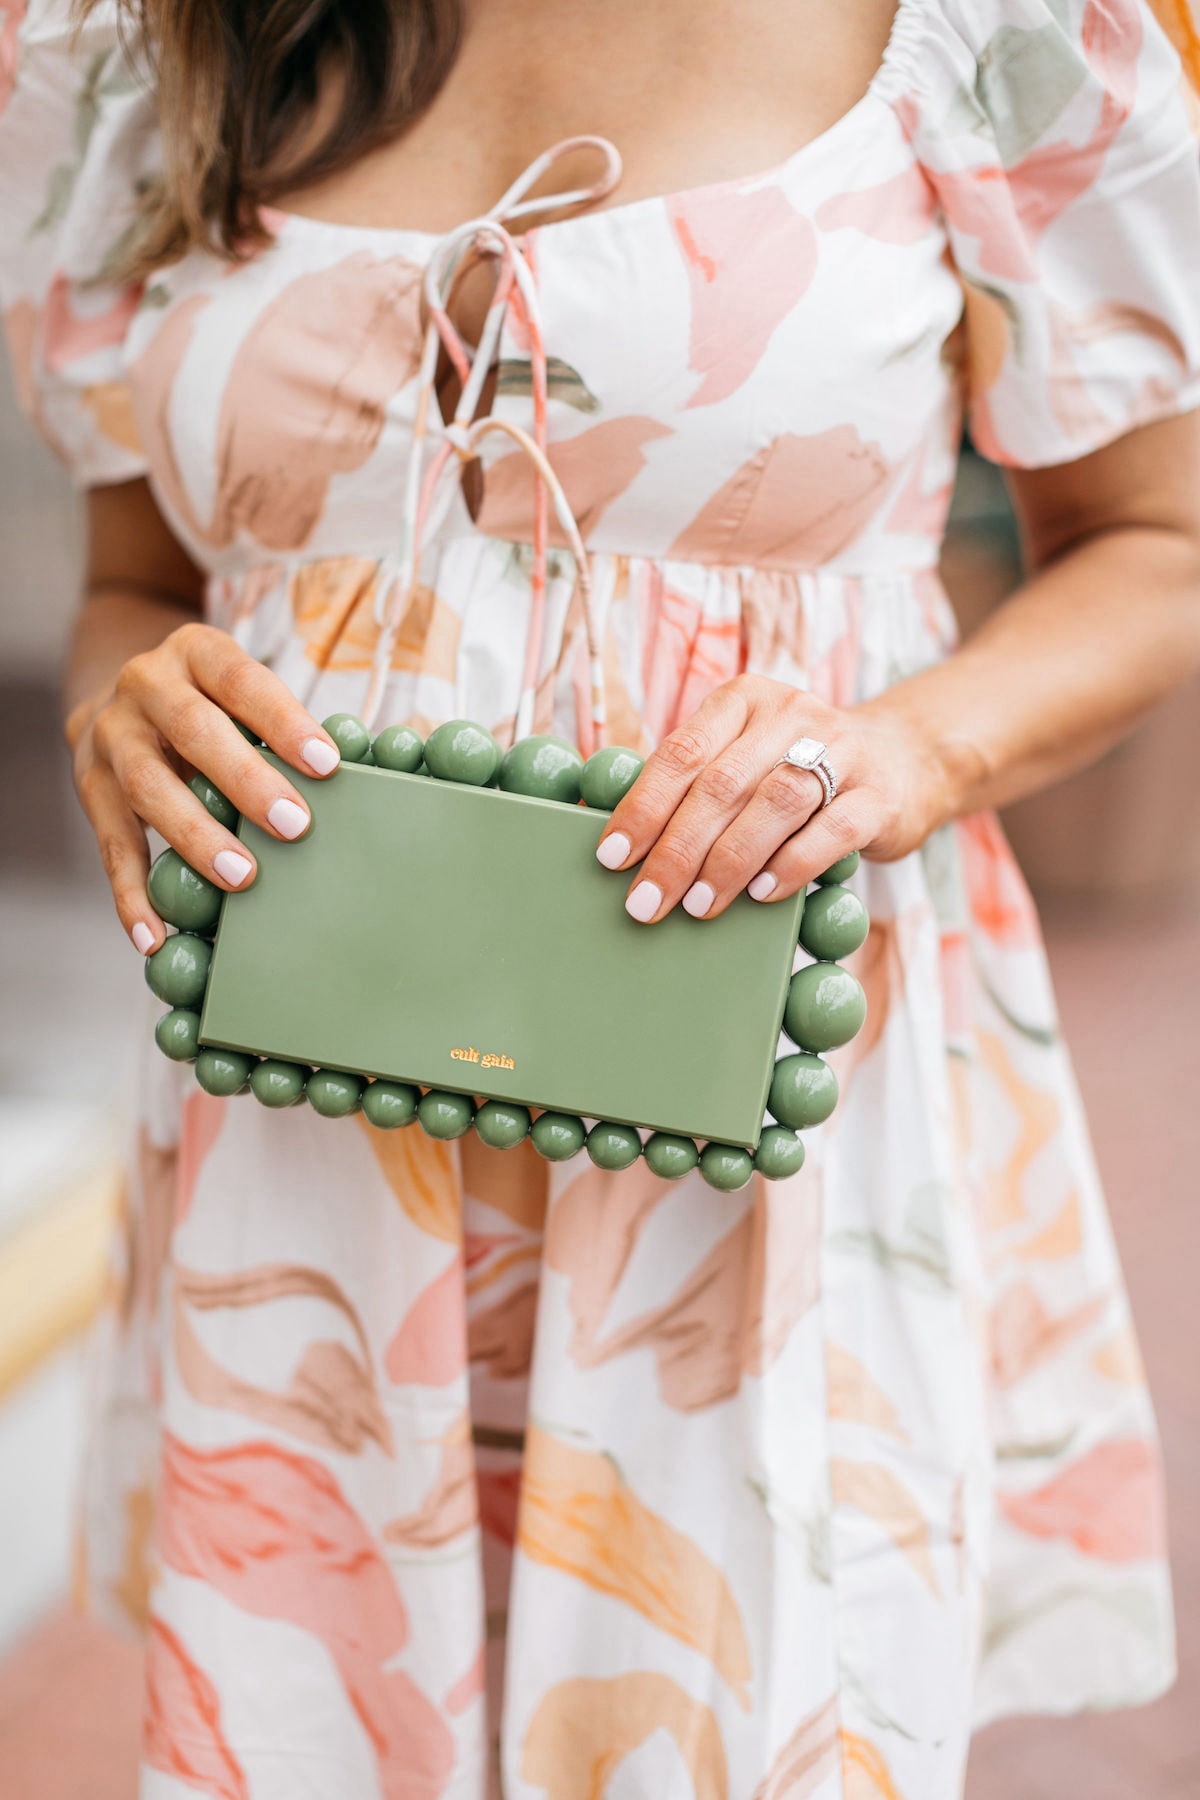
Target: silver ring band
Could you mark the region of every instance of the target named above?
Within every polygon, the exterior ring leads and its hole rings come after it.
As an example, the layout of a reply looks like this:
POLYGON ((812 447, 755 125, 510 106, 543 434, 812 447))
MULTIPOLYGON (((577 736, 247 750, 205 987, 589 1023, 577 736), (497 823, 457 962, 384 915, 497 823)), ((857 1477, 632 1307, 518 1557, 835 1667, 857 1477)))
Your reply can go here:
POLYGON ((822 809, 832 803, 838 792, 838 784, 835 772, 827 757, 827 746, 819 740, 805 736, 795 741, 776 763, 775 767, 786 765, 817 775, 823 791, 822 809))

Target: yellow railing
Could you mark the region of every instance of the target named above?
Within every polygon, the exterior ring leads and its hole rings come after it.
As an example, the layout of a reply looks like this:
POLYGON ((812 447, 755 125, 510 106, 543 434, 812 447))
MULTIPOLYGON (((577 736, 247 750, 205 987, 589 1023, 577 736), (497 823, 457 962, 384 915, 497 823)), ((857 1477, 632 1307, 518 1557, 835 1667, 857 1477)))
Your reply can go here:
POLYGON ((116 1167, 106 1165, 77 1180, 69 1188, 39 1205, 31 1217, 0 1239, 0 1402, 54 1353, 88 1327, 102 1302, 109 1280, 108 1251, 120 1197, 120 1179, 116 1167))

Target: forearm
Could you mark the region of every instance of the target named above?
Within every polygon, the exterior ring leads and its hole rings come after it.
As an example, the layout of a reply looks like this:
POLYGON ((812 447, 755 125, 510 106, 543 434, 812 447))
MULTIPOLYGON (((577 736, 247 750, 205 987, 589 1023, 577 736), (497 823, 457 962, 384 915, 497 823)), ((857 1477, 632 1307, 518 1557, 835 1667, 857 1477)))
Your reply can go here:
POLYGON ((133 657, 158 646, 178 627, 198 617, 196 609, 183 598, 128 584, 114 583, 91 589, 85 599, 74 626, 64 678, 63 701, 68 741, 73 742, 92 711, 112 693, 119 670, 133 657))
POLYGON ((947 662, 900 683, 859 710, 900 721, 922 738, 939 773, 946 818, 1009 803, 1086 765, 1115 743, 1166 695, 1200 669, 1200 551, 1192 534, 1139 524, 1097 532, 1040 570, 947 662))

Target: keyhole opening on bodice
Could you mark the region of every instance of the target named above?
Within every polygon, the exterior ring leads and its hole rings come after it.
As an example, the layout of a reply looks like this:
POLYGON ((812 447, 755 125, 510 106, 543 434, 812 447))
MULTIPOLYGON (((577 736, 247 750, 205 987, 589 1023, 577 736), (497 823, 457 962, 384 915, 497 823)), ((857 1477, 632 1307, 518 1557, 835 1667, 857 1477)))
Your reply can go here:
MULTIPOLYGON (((459 273, 447 303, 448 316, 463 342, 473 354, 477 350, 489 306, 497 287, 498 267, 494 258, 485 254, 474 254, 459 273)), ((460 378, 443 344, 440 350, 435 378, 435 395, 442 422, 448 425, 453 421, 463 390, 460 378)), ((476 458, 460 467, 460 484, 465 504, 472 519, 477 520, 482 503, 484 480, 482 463, 476 458)), ((489 369, 471 422, 489 416, 493 410, 499 370, 494 362, 489 369)))

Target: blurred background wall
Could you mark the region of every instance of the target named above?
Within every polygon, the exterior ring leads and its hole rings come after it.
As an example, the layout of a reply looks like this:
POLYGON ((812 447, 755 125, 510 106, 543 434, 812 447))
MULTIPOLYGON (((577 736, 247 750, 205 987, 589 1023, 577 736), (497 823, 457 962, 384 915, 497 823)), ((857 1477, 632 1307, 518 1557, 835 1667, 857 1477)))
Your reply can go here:
MULTIPOLYGON (((57 465, 17 415, 0 357, 0 1064, 0 1795, 36 1800, 134 1800, 141 1679, 136 1651, 68 1618, 73 1508, 87 1412, 86 1328, 105 1287, 105 1243, 119 1192, 116 1170, 131 1045, 142 1021, 140 964, 114 919, 93 846, 73 802, 58 721, 58 673, 75 598, 82 545, 78 503, 57 465)), ((1042 903, 1067 1036, 1075 1051, 1160 1412, 1170 1471, 1183 1672, 1175 1694, 1142 1712, 1105 1719, 1006 1725, 983 1734, 972 1767, 967 1800, 1200 1800, 1200 1381, 1195 1374, 1194 1270, 1200 1247, 1200 1112, 1191 1089, 1200 1009, 1200 708, 1191 688, 1092 771, 1012 811, 1006 822, 1042 903)), ((968 455, 963 462, 945 571, 964 630, 971 630, 1018 578, 1017 534, 998 475, 968 455)))

